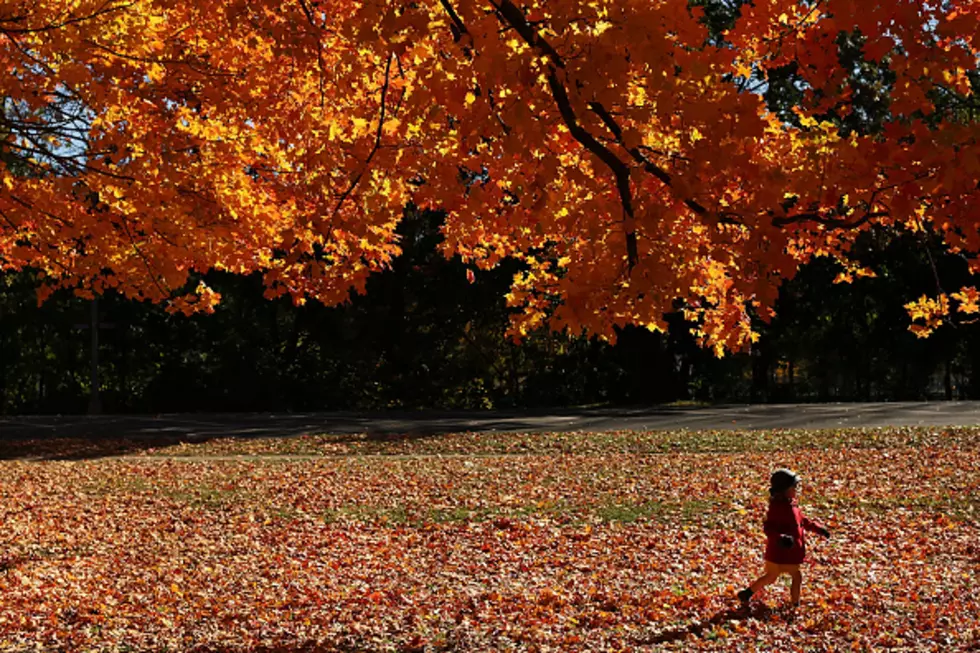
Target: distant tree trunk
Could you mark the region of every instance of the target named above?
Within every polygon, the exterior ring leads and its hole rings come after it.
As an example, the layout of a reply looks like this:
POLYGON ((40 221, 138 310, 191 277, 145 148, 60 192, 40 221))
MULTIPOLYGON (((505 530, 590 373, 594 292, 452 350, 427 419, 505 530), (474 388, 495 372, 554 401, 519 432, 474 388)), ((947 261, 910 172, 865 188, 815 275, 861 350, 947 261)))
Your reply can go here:
POLYGON ((970 368, 970 372, 969 379, 967 383, 967 398, 972 399, 976 399, 980 398, 980 350, 974 350, 970 368))
POLYGON ((825 363, 825 367, 821 370, 819 392, 819 399, 822 403, 828 401, 830 397, 830 378, 831 372, 829 366, 825 363))
POLYGON ((791 358, 788 363, 788 399, 795 402, 795 381, 794 377, 795 369, 794 362, 791 358))
POLYGON ((947 358, 945 362, 945 368, 944 381, 946 400, 951 402, 953 399, 953 393, 951 369, 952 367, 951 361, 947 358))
POLYGON ((854 399, 862 398, 864 394, 864 384, 863 365, 860 360, 855 368, 855 372, 854 376, 855 380, 855 386, 853 396, 854 399))
POLYGON ((114 409, 119 412, 127 411, 131 411, 132 396, 129 390, 129 385, 131 358, 129 343, 128 330, 127 325, 120 325, 118 329, 118 348, 121 355, 118 374, 117 384, 118 406, 114 409))
MULTIPOLYGON (((299 308, 292 311, 292 317, 289 334, 283 350, 284 369, 288 371, 295 365, 298 357, 299 345, 304 326, 304 319, 308 311, 299 308)), ((278 337, 276 341, 278 345, 278 337)))
POLYGON ((515 357, 512 353, 508 358, 508 363, 509 377, 511 400, 513 404, 518 405, 523 400, 520 381, 515 357))
MULTIPOLYGON (((3 365, 0 365, 0 415, 6 414, 7 400, 6 386, 7 366, 3 365)), ((0 333, 0 352, 6 352, 5 340, 0 333)))
POLYGON ((760 348, 752 351, 752 376, 751 399, 752 403, 764 402, 768 400, 769 362, 769 357, 765 351, 760 348))

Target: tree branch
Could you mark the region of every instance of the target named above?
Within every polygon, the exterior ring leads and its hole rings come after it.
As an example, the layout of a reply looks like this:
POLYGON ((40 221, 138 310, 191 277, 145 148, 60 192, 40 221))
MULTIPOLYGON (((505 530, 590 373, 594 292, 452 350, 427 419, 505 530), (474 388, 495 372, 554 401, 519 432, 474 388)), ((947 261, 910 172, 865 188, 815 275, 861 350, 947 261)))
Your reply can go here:
MULTIPOLYGON (((0 210, 0 216, 16 233, 24 228, 18 226, 1 208, 0 210)), ((62 269, 66 275, 70 274, 70 271, 68 267, 49 253, 46 256, 50 261, 62 269)), ((31 241, 30 238, 25 238, 27 245, 32 249, 40 254, 42 254, 40 246, 36 243, 31 241)))
POLYGON ((771 221, 774 226, 781 227, 795 223, 809 222, 814 222, 837 229, 853 229, 863 225, 875 218, 885 217, 891 214, 886 211, 868 211, 858 218, 848 221, 825 216, 815 211, 801 213, 789 216, 775 218, 771 221))
POLYGON ((627 261, 630 272, 638 261, 637 239, 633 223, 634 211, 629 167, 614 153, 599 141, 586 129, 581 125, 573 107, 566 88, 559 76, 558 70, 566 68, 563 59, 546 40, 542 38, 528 22, 521 9, 510 0, 500 0, 498 5, 491 0, 498 12, 498 16, 517 32, 526 43, 548 58, 546 79, 562 119, 572 136, 583 146, 603 162, 613 173, 623 209, 628 223, 626 227, 627 261))
POLYGON ((385 78, 381 91, 379 124, 376 133, 374 145, 361 170, 351 182, 347 189, 345 190, 333 212, 334 217, 338 213, 343 205, 355 189, 359 182, 370 166, 372 160, 380 148, 382 135, 386 117, 386 103, 390 80, 391 63, 394 57, 394 53, 389 53, 385 69, 385 78))
POLYGON ((16 34, 27 34, 52 31, 74 24, 94 19, 103 15, 117 11, 127 9, 133 6, 136 2, 131 2, 120 5, 108 6, 109 2, 105 2, 99 9, 88 15, 68 18, 62 21, 35 28, 14 28, 4 27, 0 28, 0 32, 7 35, 16 34))
POLYGON ((463 22, 461 18, 452 5, 448 0, 440 0, 441 5, 448 15, 454 26, 453 33, 455 42, 458 42, 462 39, 463 35, 469 35, 469 31, 463 22))
MULTIPOLYGON (((490 0, 502 22, 516 31, 521 38, 547 60, 546 79, 564 123, 574 138, 607 165, 614 175, 624 211, 629 218, 633 218, 632 194, 629 182, 629 166, 592 134, 580 124, 559 71, 566 70, 565 61, 549 42, 540 35, 513 0, 490 0)), ((598 116, 617 142, 642 169, 670 187, 673 181, 672 175, 645 155, 640 146, 627 146, 623 139, 623 130, 613 114, 601 102, 593 101, 586 106, 598 116)), ((864 214, 853 220, 838 219, 813 211, 772 219, 772 225, 778 227, 809 221, 816 222, 835 229, 855 229, 875 218, 887 216, 888 212, 872 211, 870 207, 864 214)), ((713 216, 720 224, 744 224, 741 215, 735 212, 714 213, 694 198, 686 197, 681 201, 694 213, 703 217, 713 216)), ((627 243, 631 270, 636 261, 636 236, 632 229, 627 229, 627 243)), ((441 0, 444 7, 448 7, 448 0, 441 0)), ((783 206, 785 212, 791 207, 783 206)))
MULTIPOLYGON (((323 44, 318 34, 316 35, 317 43, 317 57, 319 77, 319 85, 320 105, 322 109, 325 102, 324 73, 323 44)), ((311 9, 306 0, 298 0, 306 17, 311 26, 318 32, 322 30, 322 26, 318 25, 311 9)))
MULTIPOLYGON (((609 111, 600 102, 590 102, 588 107, 595 112, 614 136, 616 140, 643 168, 647 172, 653 175, 667 186, 671 186, 672 178, 668 172, 648 159, 637 146, 629 147, 622 141, 623 136, 622 129, 609 111)), ((693 212, 703 216, 708 214, 708 210, 696 200, 685 197, 684 202, 693 212)))

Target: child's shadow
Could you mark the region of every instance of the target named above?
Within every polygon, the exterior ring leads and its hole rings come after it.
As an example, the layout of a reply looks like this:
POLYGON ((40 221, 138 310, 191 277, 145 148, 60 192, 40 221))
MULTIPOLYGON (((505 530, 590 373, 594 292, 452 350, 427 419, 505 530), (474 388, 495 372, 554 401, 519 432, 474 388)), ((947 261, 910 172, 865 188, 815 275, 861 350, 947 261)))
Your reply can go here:
POLYGON ((649 644, 661 644, 683 640, 691 635, 700 637, 703 632, 723 623, 731 621, 741 621, 749 619, 768 620, 774 611, 763 603, 755 602, 750 607, 730 608, 719 611, 708 620, 694 623, 683 627, 672 628, 652 635, 648 637, 636 640, 636 644, 642 645, 649 644))
POLYGON ((13 569, 19 566, 23 563, 27 561, 27 558, 23 556, 15 556, 11 557, 0 557, 0 572, 5 572, 13 569))

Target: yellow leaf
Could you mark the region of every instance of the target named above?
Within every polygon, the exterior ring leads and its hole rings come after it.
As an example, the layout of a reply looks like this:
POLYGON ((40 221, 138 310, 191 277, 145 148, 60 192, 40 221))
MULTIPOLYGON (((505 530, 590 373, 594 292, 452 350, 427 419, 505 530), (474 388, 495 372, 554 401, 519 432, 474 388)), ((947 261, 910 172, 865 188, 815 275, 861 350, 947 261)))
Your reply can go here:
POLYGON ((147 76, 153 83, 159 83, 163 81, 166 75, 166 70, 164 66, 155 63, 149 65, 147 71, 147 76))

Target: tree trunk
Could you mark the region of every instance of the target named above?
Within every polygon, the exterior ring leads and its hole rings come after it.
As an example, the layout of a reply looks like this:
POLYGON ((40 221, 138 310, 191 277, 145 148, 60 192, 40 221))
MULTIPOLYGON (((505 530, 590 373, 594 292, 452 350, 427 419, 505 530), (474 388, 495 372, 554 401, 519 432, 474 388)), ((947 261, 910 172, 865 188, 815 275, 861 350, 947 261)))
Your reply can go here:
POLYGON ((795 367, 794 362, 791 358, 788 363, 788 399, 791 401, 795 401, 795 367))
POLYGON ((951 402, 953 399, 953 391, 951 370, 952 366, 951 362, 948 358, 945 362, 945 368, 944 381, 946 400, 951 402))

